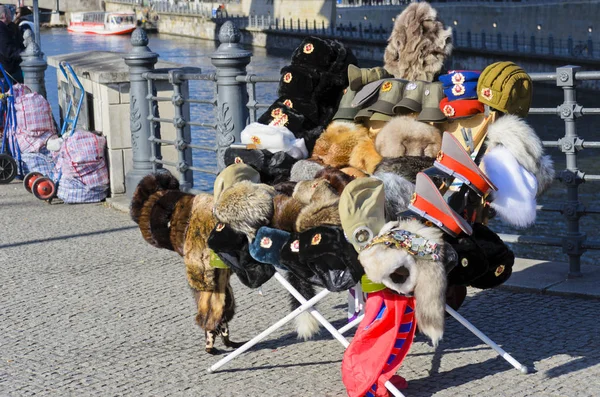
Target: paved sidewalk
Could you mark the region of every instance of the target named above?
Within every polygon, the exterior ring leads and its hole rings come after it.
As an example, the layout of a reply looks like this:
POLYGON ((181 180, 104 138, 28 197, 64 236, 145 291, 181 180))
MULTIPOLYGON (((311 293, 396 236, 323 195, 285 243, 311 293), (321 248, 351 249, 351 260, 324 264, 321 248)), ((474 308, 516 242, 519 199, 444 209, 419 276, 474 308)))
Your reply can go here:
MULTIPOLYGON (((104 204, 78 205, 51 205, 35 200, 18 182, 0 186, 0 370, 0 396, 345 396, 340 371, 343 348, 324 331, 315 341, 298 342, 290 324, 212 375, 205 370, 220 358, 207 355, 203 349, 203 335, 194 323, 194 305, 185 277, 182 261, 175 253, 154 248, 144 242, 129 216, 104 204)), ((512 276, 513 287, 531 288, 532 277, 546 294, 500 290, 486 291, 472 290, 460 312, 522 363, 537 369, 535 374, 521 375, 452 318, 448 319, 444 341, 434 350, 422 336, 418 336, 399 373, 410 381, 405 396, 600 396, 600 339, 599 302, 585 285, 594 283, 565 280, 558 265, 521 262, 523 269, 512 276), (548 273, 563 280, 541 279, 539 275, 548 273), (559 283, 575 290, 552 291, 559 283)), ((262 296, 234 281, 238 312, 230 326, 233 340, 249 339, 287 313, 287 295, 274 279, 265 284, 262 296)), ((318 305, 320 311, 338 327, 344 324, 346 294, 333 294, 318 305)), ((595 267, 583 271, 595 274, 595 267)))

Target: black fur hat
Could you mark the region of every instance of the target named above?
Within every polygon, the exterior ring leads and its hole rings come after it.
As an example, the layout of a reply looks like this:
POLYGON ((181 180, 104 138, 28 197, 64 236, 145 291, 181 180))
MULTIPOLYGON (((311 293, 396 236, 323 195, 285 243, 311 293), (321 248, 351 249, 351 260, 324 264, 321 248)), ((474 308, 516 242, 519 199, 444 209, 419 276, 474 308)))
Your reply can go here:
POLYGON ((258 119, 257 122, 261 124, 280 126, 288 128, 295 136, 298 131, 302 131, 306 125, 312 125, 312 122, 306 120, 305 116, 295 109, 285 106, 281 106, 276 103, 272 104, 258 119))
POLYGON ((473 235, 481 248, 486 255, 489 264, 488 271, 471 283, 471 286, 482 289, 492 288, 502 284, 511 276, 515 258, 514 254, 498 235, 482 224, 473 224, 473 235))
POLYGON ((248 240, 245 234, 235 231, 227 225, 218 222, 208 238, 208 245, 219 257, 223 262, 229 266, 243 284, 250 288, 258 288, 267 281, 274 275, 275 270, 272 265, 259 262, 253 259, 249 252, 249 245, 248 240))
POLYGON ((313 96, 320 81, 320 75, 318 71, 309 69, 299 65, 290 65, 282 68, 278 92, 280 97, 292 98, 308 100, 312 100, 313 96))
POLYGON ((297 112, 304 116, 306 119, 315 124, 318 124, 320 119, 320 111, 319 107, 315 101, 306 100, 305 98, 295 98, 282 96, 277 99, 273 104, 273 106, 280 107, 285 107, 293 109, 297 112))
POLYGON ((379 163, 375 169, 375 173, 382 172, 390 172, 401 176, 410 182, 415 183, 417 173, 433 166, 435 159, 436 158, 423 156, 402 156, 404 157, 390 158, 385 158, 379 163))
POLYGON ((300 238, 298 233, 291 233, 289 239, 283 246, 280 253, 280 264, 291 272, 299 279, 307 283, 315 285, 322 285, 320 280, 308 265, 301 261, 300 256, 300 238))
POLYGON ((468 236, 464 234, 459 238, 455 238, 445 234, 446 241, 454 248, 458 256, 457 264, 448 274, 448 285, 458 285, 469 286, 473 281, 482 276, 488 271, 489 263, 485 254, 473 236, 468 236))
POLYGON ((242 163, 249 165, 261 173, 261 182, 263 179, 262 170, 266 167, 273 155, 274 154, 265 149, 260 150, 256 149, 241 149, 228 147, 224 154, 224 161, 226 166, 242 163))
MULTIPOLYGON (((337 60, 340 50, 340 46, 332 40, 319 38, 319 37, 310 36, 304 39, 300 45, 295 49, 291 57, 291 64, 316 69, 319 71, 329 71, 337 60)), ((344 59, 346 55, 344 51, 344 59)))
POLYGON ((355 285, 360 279, 364 273, 364 269, 358 260, 358 255, 354 248, 346 239, 342 228, 338 227, 320 226, 299 234, 300 248, 300 261, 306 264, 313 272, 319 280, 321 285, 333 292, 343 291, 355 285))

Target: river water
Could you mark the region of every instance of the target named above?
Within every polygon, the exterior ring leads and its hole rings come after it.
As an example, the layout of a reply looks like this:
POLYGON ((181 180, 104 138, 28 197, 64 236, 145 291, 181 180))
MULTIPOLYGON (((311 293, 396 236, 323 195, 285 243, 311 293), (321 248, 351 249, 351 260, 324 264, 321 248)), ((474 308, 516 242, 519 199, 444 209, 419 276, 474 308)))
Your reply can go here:
MULTIPOLYGON (((209 55, 217 48, 216 42, 158 34, 149 36, 149 48, 160 55, 160 59, 185 65, 202 68, 203 73, 210 73, 214 71, 209 55)), ((70 34, 64 29, 50 29, 42 31, 42 49, 47 56, 93 50, 127 52, 132 50, 128 36, 105 36, 70 34)), ((540 213, 535 226, 524 230, 516 230, 493 220, 490 225, 496 232, 541 236, 554 236, 562 234, 565 226, 562 216, 557 213, 540 213)), ((254 48, 252 61, 248 67, 248 72, 260 75, 276 75, 282 67, 289 63, 289 54, 272 55, 262 48, 254 48)), ((528 120, 543 140, 555 140, 564 135, 564 124, 560 118, 553 116, 530 116, 528 120)), ((512 246, 518 256, 549 260, 567 260, 560 248, 555 248, 536 246, 526 246, 521 244, 512 246)), ((534 107, 554 107, 562 103, 562 93, 558 88, 536 84, 534 88, 534 107)), ((599 116, 586 116, 577 122, 578 134, 587 141, 600 141, 599 116)), ((594 150, 584 150, 579 157, 579 168, 587 174, 600 174, 600 163, 594 150)), ((48 95, 56 120, 59 120, 56 81, 56 70, 50 66, 46 74, 46 83, 48 95)), ((211 99, 214 94, 214 87, 210 83, 193 82, 190 86, 191 96, 196 99, 211 99)), ((587 205, 596 205, 599 190, 597 181, 581 185, 581 201, 587 205)), ((193 143, 211 147, 215 146, 214 131, 197 128, 192 128, 193 143)), ((551 190, 539 200, 538 204, 553 203, 566 200, 565 188, 557 181, 551 190)), ((276 97, 276 84, 257 84, 257 97, 260 103, 271 103, 276 97)), ((212 107, 204 105, 192 105, 191 109, 192 121, 213 122, 212 107)), ((600 231, 596 224, 597 215, 582 218, 582 230, 588 234, 588 238, 595 240, 600 239, 600 231)), ((216 164, 214 154, 194 150, 193 165, 208 168, 214 168, 216 164)), ((578 102, 585 107, 599 107, 597 92, 578 91, 578 102)), ((195 172, 195 187, 209 191, 214 177, 195 172)), ((554 160, 556 169, 561 171, 565 167, 564 155, 556 149, 548 149, 554 160)), ((595 252, 591 251, 583 256, 582 261, 586 264, 597 264, 595 252)), ((374 66, 373 63, 360 66, 374 66)))

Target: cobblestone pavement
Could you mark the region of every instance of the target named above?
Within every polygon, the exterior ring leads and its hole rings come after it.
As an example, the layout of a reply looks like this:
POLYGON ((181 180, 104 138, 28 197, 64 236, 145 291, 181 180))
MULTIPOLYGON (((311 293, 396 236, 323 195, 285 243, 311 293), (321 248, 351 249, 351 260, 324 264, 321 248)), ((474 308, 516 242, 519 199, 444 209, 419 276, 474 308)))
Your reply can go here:
MULTIPOLYGON (((175 253, 154 248, 144 242, 129 216, 103 205, 49 205, 26 193, 20 184, 0 185, 0 286, 0 396, 345 396, 340 374, 343 347, 324 331, 315 341, 299 342, 289 324, 214 374, 205 372, 218 359, 203 352, 203 335, 194 322, 194 307, 181 260, 175 253)), ((410 381, 405 396, 600 396, 600 329, 598 300, 499 291, 471 291, 461 313, 521 362, 536 369, 536 374, 521 375, 458 323, 449 317, 445 337, 438 349, 433 349, 422 336, 418 336, 399 373, 410 381)), ((288 312, 286 294, 274 279, 264 286, 262 296, 234 281, 238 312, 230 327, 234 341, 252 337, 288 312)), ((318 305, 319 310, 338 327, 344 324, 346 295, 333 293, 318 305)))

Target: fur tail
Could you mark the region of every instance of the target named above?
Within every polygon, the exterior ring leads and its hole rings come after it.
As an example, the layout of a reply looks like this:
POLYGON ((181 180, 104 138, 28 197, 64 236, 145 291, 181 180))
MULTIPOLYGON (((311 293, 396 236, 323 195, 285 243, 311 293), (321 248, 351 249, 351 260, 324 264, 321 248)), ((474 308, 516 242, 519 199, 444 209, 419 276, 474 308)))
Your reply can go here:
MULTIPOLYGON (((308 312, 304 312, 295 318, 296 330, 299 338, 306 340, 310 339, 313 336, 319 332, 319 322, 308 312)), ((287 281, 296 289, 300 292, 302 296, 308 299, 312 298, 315 294, 314 286, 300 279, 290 272, 287 272, 286 277, 287 281)), ((300 303, 290 294, 290 306, 293 311, 300 306, 300 303)))
POLYGON ((433 345, 436 347, 443 336, 445 319, 445 295, 447 283, 445 270, 442 262, 427 260, 418 260, 419 269, 414 294, 416 301, 416 308, 415 313, 417 320, 417 324, 421 332, 428 336, 432 341, 433 345))
POLYGON ((147 242, 156 247, 174 250, 183 256, 183 245, 185 233, 189 219, 194 196, 180 191, 177 179, 167 171, 147 175, 141 180, 134 193, 130 208, 130 215, 133 221, 138 224, 143 237, 147 242))

